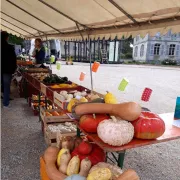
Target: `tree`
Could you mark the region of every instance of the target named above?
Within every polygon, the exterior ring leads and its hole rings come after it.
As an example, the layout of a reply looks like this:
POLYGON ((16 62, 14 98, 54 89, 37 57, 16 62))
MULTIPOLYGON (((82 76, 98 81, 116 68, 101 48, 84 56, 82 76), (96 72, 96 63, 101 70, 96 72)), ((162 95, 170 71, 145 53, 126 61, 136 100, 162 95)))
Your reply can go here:
POLYGON ((10 44, 14 44, 23 46, 23 43, 24 39, 20 37, 18 37, 15 35, 9 34, 9 38, 8 41, 10 44))

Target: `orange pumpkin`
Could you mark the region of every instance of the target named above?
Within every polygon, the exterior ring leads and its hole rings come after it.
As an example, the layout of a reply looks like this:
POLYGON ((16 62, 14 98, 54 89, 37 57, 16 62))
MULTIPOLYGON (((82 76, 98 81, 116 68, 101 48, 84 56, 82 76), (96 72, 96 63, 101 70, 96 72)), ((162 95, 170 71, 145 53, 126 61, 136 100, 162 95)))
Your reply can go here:
POLYGON ((141 139, 155 139, 161 136, 162 136, 165 131, 165 124, 163 120, 157 115, 151 112, 142 112, 140 116, 137 120, 133 121, 132 123, 134 127, 135 133, 134 132, 134 137, 141 139))

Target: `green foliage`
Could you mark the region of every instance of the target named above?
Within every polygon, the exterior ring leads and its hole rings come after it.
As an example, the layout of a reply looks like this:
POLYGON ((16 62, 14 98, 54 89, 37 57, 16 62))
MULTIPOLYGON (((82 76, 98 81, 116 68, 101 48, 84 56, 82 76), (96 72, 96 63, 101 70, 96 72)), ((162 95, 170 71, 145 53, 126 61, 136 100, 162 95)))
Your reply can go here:
POLYGON ((8 41, 10 44, 14 44, 23 46, 23 43, 24 39, 20 37, 14 36, 16 35, 9 34, 9 38, 8 41))

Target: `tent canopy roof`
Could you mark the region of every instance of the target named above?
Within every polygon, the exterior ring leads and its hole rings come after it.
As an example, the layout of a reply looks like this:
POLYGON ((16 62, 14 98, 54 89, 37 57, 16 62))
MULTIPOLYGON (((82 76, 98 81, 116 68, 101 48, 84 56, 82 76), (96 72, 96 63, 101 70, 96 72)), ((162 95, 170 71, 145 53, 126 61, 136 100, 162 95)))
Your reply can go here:
POLYGON ((122 37, 123 34, 126 38, 130 35, 136 36, 138 34, 144 35, 148 33, 153 34, 157 32, 165 33, 170 29, 175 33, 180 31, 180 0, 139 0, 1 0, 1 29, 11 33, 28 39, 29 38, 39 37, 44 38, 46 37, 50 39, 52 38, 73 39, 81 39, 82 34, 85 38, 89 36, 92 38, 114 38, 115 36, 122 37))

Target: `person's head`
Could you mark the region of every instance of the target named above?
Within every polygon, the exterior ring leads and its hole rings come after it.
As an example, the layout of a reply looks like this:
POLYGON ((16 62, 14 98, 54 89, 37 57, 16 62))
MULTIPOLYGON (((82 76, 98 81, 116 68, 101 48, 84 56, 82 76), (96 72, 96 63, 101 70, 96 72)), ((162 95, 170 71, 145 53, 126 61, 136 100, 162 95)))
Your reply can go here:
POLYGON ((9 34, 5 31, 1 31, 1 41, 3 42, 7 42, 8 40, 9 34))
POLYGON ((42 44, 42 40, 40 38, 36 38, 38 39, 35 39, 35 47, 37 48, 41 48, 42 44))

